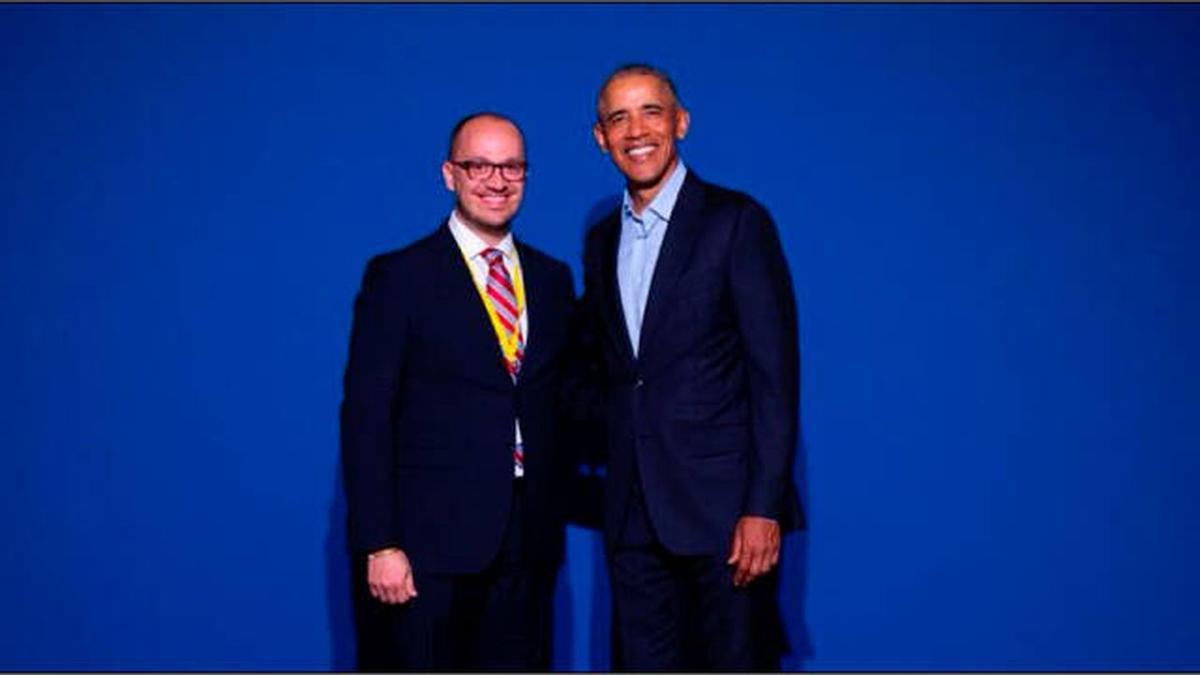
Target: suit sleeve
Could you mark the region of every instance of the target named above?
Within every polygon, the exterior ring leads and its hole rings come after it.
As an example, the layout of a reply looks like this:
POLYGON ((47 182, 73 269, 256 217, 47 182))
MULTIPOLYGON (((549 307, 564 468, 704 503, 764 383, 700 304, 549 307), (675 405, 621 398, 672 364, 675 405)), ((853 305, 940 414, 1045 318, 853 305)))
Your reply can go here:
MULTIPOLYGON (((602 528, 603 480, 600 476, 606 457, 606 432, 603 387, 603 370, 599 329, 593 309, 594 289, 590 289, 585 276, 584 295, 577 299, 573 298, 561 396, 561 417, 566 430, 564 435, 571 450, 566 507, 568 521, 593 529, 602 528)), ((589 248, 584 254, 586 268, 589 248)))
POLYGON ((400 376, 404 365, 406 318, 394 269, 377 257, 368 264, 355 302, 347 365, 344 376, 344 393, 340 412, 342 465, 348 504, 350 545, 356 553, 367 553, 399 544, 396 520, 397 498, 397 474, 395 448, 395 419, 393 414, 400 376))
POLYGON ((589 240, 584 253, 584 286, 582 294, 575 302, 571 330, 571 380, 574 385, 573 396, 573 419, 579 430, 579 437, 583 447, 580 460, 595 469, 605 463, 607 451, 605 431, 605 407, 604 394, 606 378, 602 344, 603 325, 599 309, 595 280, 598 275, 595 262, 597 244, 589 240))
POLYGON ((758 515, 780 520, 789 514, 788 499, 793 494, 792 469, 797 443, 799 391, 799 364, 796 308, 791 278, 774 223, 762 207, 752 202, 742 211, 732 242, 731 288, 738 327, 745 350, 750 401, 752 448, 749 488, 743 510, 743 515, 758 515))

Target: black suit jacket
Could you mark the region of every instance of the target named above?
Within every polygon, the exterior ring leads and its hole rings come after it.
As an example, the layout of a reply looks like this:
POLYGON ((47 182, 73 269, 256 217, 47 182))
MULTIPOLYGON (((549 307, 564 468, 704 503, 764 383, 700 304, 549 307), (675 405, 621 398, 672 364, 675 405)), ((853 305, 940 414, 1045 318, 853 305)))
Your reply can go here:
POLYGON ((532 564, 554 566, 561 560, 563 529, 560 489, 569 463, 560 451, 556 410, 561 361, 574 294, 567 266, 517 241, 526 293, 529 331, 521 373, 515 385, 509 377, 491 324, 464 260, 446 224, 404 249, 375 257, 368 264, 356 302, 341 409, 341 444, 352 550, 361 554, 392 546, 405 550, 416 573, 473 573, 482 570, 498 552, 508 518, 513 485, 512 448, 515 416, 520 418, 525 453, 526 535, 532 564))
POLYGON ((608 471, 605 517, 609 545, 619 533, 634 481, 640 475, 647 511, 662 544, 677 554, 726 554, 736 520, 740 515, 760 515, 778 519, 785 530, 802 526, 803 519, 792 478, 798 428, 798 338, 795 303, 790 276, 773 221, 764 209, 749 196, 705 183, 689 171, 678 196, 653 275, 643 321, 637 358, 633 354, 622 311, 616 271, 616 258, 621 225, 619 209, 590 229, 585 246, 585 293, 582 305, 601 352, 606 384, 608 471))

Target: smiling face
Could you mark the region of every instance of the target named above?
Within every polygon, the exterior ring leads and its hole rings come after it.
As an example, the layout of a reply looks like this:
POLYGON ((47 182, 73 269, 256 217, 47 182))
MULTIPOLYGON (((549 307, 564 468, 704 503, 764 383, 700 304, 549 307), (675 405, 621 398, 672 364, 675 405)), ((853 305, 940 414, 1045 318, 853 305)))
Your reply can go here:
POLYGON ((599 97, 598 118, 593 130, 596 141, 625 177, 635 208, 639 210, 652 200, 678 163, 676 141, 685 137, 690 120, 689 113, 680 106, 664 81, 651 74, 632 72, 619 75, 610 81, 599 97))
POLYGON ((510 222, 519 208, 523 194, 524 180, 512 181, 504 179, 499 169, 493 169, 487 178, 471 179, 465 169, 459 165, 464 162, 479 162, 500 165, 526 161, 520 131, 510 121, 490 116, 481 116, 467 122, 460 130, 454 142, 451 157, 441 166, 446 188, 456 193, 456 210, 464 224, 487 242, 494 245, 507 233, 510 222))

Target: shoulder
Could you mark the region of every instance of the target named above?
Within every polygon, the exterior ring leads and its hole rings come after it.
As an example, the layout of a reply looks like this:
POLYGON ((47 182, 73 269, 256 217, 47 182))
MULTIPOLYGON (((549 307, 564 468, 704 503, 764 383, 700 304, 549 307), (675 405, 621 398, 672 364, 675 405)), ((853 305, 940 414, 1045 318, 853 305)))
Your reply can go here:
POLYGON ((595 249, 603 240, 607 236, 619 231, 620 225, 620 207, 619 202, 616 207, 608 211, 599 219, 591 223, 587 227, 585 235, 585 250, 595 249))
POLYGON ((711 213, 736 215, 739 219, 749 216, 770 219, 765 207, 753 197, 745 192, 712 183, 706 182, 693 174, 689 173, 689 182, 694 181, 693 188, 697 197, 705 209, 711 213))
POLYGON ((691 213, 704 224, 704 228, 711 236, 726 237, 735 247, 742 243, 755 247, 764 246, 773 247, 778 237, 777 227, 767 210, 759 201, 742 191, 706 182, 690 173, 680 196, 680 203, 686 203, 684 210, 691 213))
POLYGON ((691 187, 686 184, 688 208, 703 225, 703 229, 710 236, 723 238, 728 245, 744 254, 748 252, 776 250, 780 245, 778 228, 766 208, 757 200, 745 192, 705 182, 697 178, 691 187))
POLYGON ((376 254, 368 260, 364 273, 364 285, 378 284, 400 279, 410 273, 424 269, 436 258, 436 251, 446 243, 440 240, 450 235, 443 231, 445 227, 439 227, 437 230, 400 248, 376 254))

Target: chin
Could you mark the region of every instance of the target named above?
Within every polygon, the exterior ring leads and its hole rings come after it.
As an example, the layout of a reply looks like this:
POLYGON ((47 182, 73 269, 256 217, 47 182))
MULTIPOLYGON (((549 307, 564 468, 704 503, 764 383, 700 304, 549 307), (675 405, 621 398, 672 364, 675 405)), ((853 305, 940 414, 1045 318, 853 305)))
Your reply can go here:
POLYGON ((635 187, 642 188, 652 187, 662 181, 665 175, 665 171, 656 171, 652 172, 640 171, 636 173, 625 173, 628 182, 635 187))
POLYGON ((483 219, 480 221, 484 226, 494 230, 504 230, 512 220, 513 214, 507 214, 503 216, 496 216, 489 218, 483 219))

